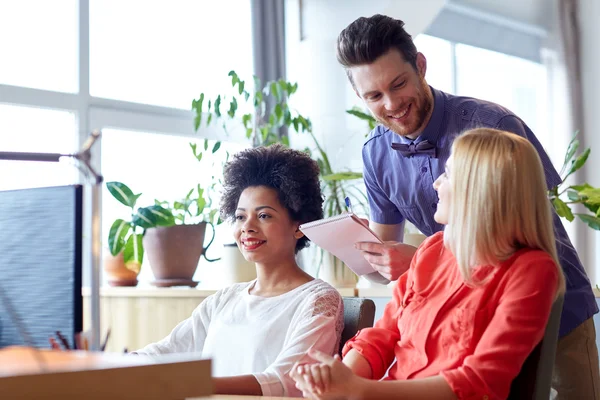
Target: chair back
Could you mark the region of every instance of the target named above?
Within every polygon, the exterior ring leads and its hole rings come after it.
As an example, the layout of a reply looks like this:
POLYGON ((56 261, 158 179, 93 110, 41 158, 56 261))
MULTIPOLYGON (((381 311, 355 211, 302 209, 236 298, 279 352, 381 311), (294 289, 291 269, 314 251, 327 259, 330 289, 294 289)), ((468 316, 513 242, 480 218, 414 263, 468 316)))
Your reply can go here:
POLYGON ((550 397, 551 384, 557 344, 559 328, 563 306, 564 298, 562 295, 554 302, 542 341, 533 350, 524 363, 519 373, 512 383, 509 395, 508 400, 548 400, 550 397))
POLYGON ((344 328, 342 332, 339 351, 340 354, 345 343, 355 335, 359 330, 373 326, 375 314, 375 304, 372 300, 367 298, 347 297, 343 297, 344 315, 344 328))

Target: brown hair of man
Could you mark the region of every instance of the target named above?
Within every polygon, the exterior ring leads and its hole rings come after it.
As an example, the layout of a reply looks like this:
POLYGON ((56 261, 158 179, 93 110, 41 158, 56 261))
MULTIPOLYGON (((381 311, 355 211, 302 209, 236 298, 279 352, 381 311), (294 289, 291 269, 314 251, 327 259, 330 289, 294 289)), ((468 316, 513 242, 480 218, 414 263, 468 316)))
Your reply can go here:
POLYGON ((353 84, 350 68, 354 66, 369 64, 392 49, 398 50, 405 60, 416 70, 417 50, 410 35, 404 29, 405 22, 383 15, 377 14, 371 17, 363 17, 359 18, 346 27, 339 35, 337 41, 337 60, 345 69, 349 80, 353 84))

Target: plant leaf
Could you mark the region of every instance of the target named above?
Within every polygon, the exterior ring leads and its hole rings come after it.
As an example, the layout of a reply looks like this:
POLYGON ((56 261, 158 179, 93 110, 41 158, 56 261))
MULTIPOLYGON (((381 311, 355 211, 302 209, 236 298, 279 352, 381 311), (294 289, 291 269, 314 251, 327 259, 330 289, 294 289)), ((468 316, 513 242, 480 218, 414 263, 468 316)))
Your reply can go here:
POLYGON ((129 237, 125 246, 123 255, 126 266, 132 262, 138 264, 137 269, 141 265, 143 260, 144 250, 142 240, 142 236, 134 232, 129 237))
POLYGON ((359 172, 353 172, 350 171, 346 172, 342 172, 330 174, 323 176, 322 177, 323 180, 328 181, 343 181, 348 180, 361 179, 363 178, 363 174, 359 172))
POLYGON ((569 175, 575 172, 581 168, 584 165, 588 158, 590 153, 590 149, 588 148, 579 156, 573 162, 568 174, 569 175))
POLYGON ((129 233, 131 229, 131 225, 127 222, 122 219, 115 220, 110 229, 108 239, 108 244, 111 254, 114 256, 118 255, 123 249, 125 245, 125 239, 129 233))
POLYGON ((219 141, 217 141, 214 145, 212 149, 212 154, 213 154, 218 151, 221 146, 221 142, 219 141))
POLYGON ((213 111, 217 118, 220 118, 221 116, 220 106, 221 102, 221 95, 218 95, 214 102, 214 109, 213 111))
POLYGON ((239 80, 237 73, 235 71, 231 70, 228 74, 228 76, 231 76, 232 80, 232 87, 236 86, 235 85, 239 80))
POLYGON ((556 211, 559 216, 565 218, 570 222, 572 222, 574 218, 573 214, 571 210, 567 204, 565 202, 558 198, 554 198, 553 200, 552 198, 552 203, 556 211))
POLYGON ((580 196, 584 197, 584 203, 589 204, 596 205, 600 205, 600 188, 596 188, 590 187, 592 188, 586 188, 578 192, 580 196))
POLYGON ((137 200, 141 194, 134 195, 130 188, 126 185, 120 182, 115 181, 111 181, 106 183, 107 188, 114 198, 123 204, 129 207, 133 208, 137 200))
POLYGON ((585 214, 574 214, 577 216, 591 228, 595 230, 600 230, 600 218, 593 216, 585 214))
POLYGON ((578 132, 576 132, 573 137, 568 146, 565 156, 564 162, 559 175, 563 176, 562 175, 563 173, 566 169, 569 163, 576 152, 579 146, 579 142, 577 138, 578 132))

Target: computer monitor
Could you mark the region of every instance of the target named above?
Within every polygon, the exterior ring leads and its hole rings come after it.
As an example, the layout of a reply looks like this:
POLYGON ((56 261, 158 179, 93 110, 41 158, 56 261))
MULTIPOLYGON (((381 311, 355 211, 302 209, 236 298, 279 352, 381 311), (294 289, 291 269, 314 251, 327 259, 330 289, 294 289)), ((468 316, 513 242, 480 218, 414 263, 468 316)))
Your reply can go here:
POLYGON ((80 185, 0 191, 0 291, 0 348, 15 345, 29 345, 39 348, 50 348, 49 337, 60 331, 73 346, 75 334, 82 331, 82 215, 83 191, 80 185), (22 335, 23 328, 32 341, 30 342, 22 335))

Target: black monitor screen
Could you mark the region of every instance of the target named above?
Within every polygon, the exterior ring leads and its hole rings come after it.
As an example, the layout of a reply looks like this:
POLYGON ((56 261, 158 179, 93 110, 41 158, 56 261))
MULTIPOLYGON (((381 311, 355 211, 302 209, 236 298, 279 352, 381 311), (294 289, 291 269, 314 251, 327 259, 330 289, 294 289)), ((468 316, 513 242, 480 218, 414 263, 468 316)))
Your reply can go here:
POLYGON ((6 191, 0 191, 0 291, 0 348, 13 345, 32 345, 39 348, 50 348, 49 337, 59 330, 73 346, 75 333, 82 331, 82 186, 77 185, 6 191), (26 343, 19 325, 25 330, 31 341, 26 343))

